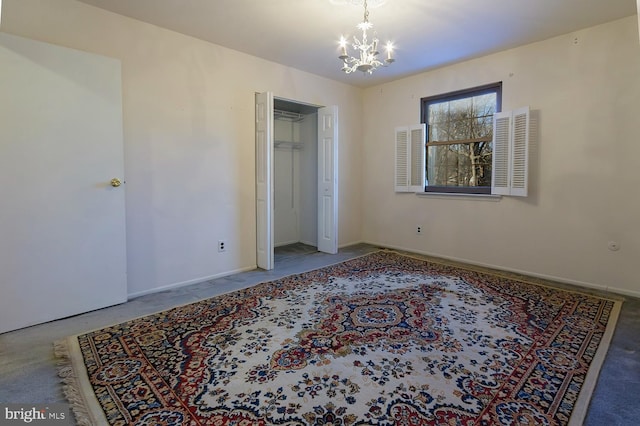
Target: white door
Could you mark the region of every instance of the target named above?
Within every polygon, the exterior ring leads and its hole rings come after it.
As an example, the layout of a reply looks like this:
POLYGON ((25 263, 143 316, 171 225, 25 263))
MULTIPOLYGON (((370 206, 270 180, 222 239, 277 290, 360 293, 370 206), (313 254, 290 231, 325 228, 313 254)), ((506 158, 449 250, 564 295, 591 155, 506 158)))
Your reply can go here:
POLYGON ((126 272, 124 188, 110 186, 111 178, 123 179, 123 158, 121 76, 120 62, 116 60, 0 33, 0 183, 0 313, 0 333, 92 310, 126 301, 126 272))
POLYGON ((273 166, 273 94, 269 92, 256 94, 255 104, 256 158, 256 225, 257 267, 267 270, 273 269, 274 263, 273 230, 273 166))
POLYGON ((338 221, 338 189, 337 185, 338 181, 338 140, 337 105, 318 109, 318 251, 334 254, 338 252, 338 231, 337 227, 338 221))

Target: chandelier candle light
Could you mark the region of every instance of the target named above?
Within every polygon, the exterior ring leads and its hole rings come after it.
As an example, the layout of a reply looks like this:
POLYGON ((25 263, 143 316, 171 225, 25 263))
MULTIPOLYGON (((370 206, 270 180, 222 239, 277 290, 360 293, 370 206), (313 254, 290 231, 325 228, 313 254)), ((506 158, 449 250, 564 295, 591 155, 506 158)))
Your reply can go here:
POLYGON ((393 46, 390 41, 386 44, 387 56, 384 63, 377 59, 378 51, 378 39, 374 36, 370 44, 368 40, 366 32, 374 26, 369 22, 368 18, 369 12, 367 6, 367 0, 364 0, 364 20, 356 27, 362 31, 362 39, 360 40, 354 36, 352 47, 359 52, 359 57, 349 56, 347 52, 347 40, 342 36, 340 40, 341 54, 338 58, 343 61, 343 66, 342 71, 348 74, 356 71, 360 71, 364 73, 372 74, 374 70, 381 66, 394 62, 395 60, 392 56, 393 46))

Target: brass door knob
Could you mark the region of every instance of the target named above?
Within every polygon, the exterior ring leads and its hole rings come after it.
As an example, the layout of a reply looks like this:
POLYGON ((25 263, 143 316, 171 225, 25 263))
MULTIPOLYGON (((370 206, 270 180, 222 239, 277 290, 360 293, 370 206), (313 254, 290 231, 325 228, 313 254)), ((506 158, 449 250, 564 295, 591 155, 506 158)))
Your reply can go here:
POLYGON ((117 187, 121 186, 122 182, 117 178, 113 178, 110 182, 110 185, 113 187, 117 187))

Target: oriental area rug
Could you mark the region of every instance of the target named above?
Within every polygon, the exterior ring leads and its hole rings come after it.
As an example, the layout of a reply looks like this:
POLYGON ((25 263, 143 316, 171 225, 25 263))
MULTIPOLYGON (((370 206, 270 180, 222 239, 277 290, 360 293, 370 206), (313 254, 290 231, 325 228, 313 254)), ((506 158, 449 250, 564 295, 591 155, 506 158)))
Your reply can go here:
POLYGON ((470 268, 463 268, 388 251, 379 251, 353 260, 261 284, 56 342, 56 354, 61 357, 60 375, 79 424, 138 425, 554 425, 581 424, 619 312, 621 302, 539 284, 537 280, 470 268))

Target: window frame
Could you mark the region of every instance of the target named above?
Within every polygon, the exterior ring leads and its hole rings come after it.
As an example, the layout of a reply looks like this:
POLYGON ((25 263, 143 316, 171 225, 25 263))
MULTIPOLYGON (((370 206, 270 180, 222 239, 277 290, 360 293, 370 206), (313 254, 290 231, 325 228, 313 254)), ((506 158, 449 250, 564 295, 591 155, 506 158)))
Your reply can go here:
MULTIPOLYGON (((474 87, 421 98, 421 112, 420 110, 421 123, 425 123, 426 131, 425 136, 426 140, 425 155, 425 169, 424 171, 426 180, 427 172, 426 168, 428 164, 429 132, 428 111, 431 104, 439 103, 445 101, 453 101, 492 93, 496 93, 496 109, 494 113, 494 118, 496 113, 502 112, 502 81, 474 87)), ((427 180, 427 185, 425 185, 424 192, 431 193, 447 193, 470 194, 491 194, 491 186, 471 187, 437 186, 429 185, 427 180)), ((430 146, 457 144, 468 142, 473 142, 470 140, 461 140, 460 142, 444 143, 438 143, 430 146)))

